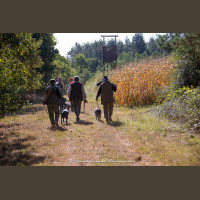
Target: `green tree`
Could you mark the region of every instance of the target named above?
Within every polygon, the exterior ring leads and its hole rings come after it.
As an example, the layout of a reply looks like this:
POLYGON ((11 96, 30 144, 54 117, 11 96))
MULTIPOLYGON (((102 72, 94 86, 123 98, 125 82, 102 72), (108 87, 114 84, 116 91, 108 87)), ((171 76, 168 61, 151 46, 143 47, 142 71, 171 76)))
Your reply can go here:
POLYGON ((163 52, 165 55, 169 55, 173 50, 173 43, 176 39, 176 34, 174 33, 169 33, 162 35, 158 35, 157 39, 156 40, 156 41, 158 45, 163 51, 163 52))
POLYGON ((86 69, 83 69, 82 73, 79 75, 81 83, 85 84, 92 76, 92 74, 89 70, 88 72, 88 69, 84 68, 86 69))
POLYGON ((55 61, 53 63, 55 66, 53 74, 54 79, 56 77, 61 77, 63 78, 63 82, 66 83, 67 83, 69 77, 74 76, 75 76, 76 72, 75 69, 71 68, 71 62, 66 58, 65 57, 58 54, 56 57, 55 61))
POLYGON ((125 53, 125 45, 124 44, 120 39, 117 43, 117 51, 118 55, 123 54, 121 53, 125 53))
POLYGON ((128 53, 122 53, 124 54, 120 54, 118 58, 118 64, 123 65, 128 62, 132 61, 132 56, 128 53))
POLYGON ((75 65, 74 66, 78 74, 81 74, 82 73, 84 69, 88 69, 88 63, 86 58, 84 54, 78 54, 75 58, 75 65))
POLYGON ((134 55, 135 52, 134 51, 133 46, 129 38, 127 36, 125 40, 125 46, 124 44, 125 47, 124 48, 126 53, 128 53, 132 55, 134 55))
POLYGON ((153 56, 158 55, 162 54, 161 53, 161 49, 160 49, 158 44, 154 38, 150 38, 149 42, 147 44, 147 48, 148 54, 153 56))
POLYGON ((136 33, 132 38, 132 44, 135 49, 137 53, 142 54, 144 53, 146 49, 146 45, 144 40, 143 35, 142 33, 136 33))
POLYGON ((89 71, 92 73, 96 72, 97 71, 97 67, 101 65, 101 61, 96 58, 89 58, 87 59, 88 67, 89 71))
POLYGON ((195 87, 199 85, 200 85, 200 34, 198 33, 181 33, 175 35, 172 42, 173 54, 176 59, 177 59, 178 63, 174 81, 175 87, 177 88, 185 86, 189 86, 190 87, 191 85, 195 87))
POLYGON ((3 117, 7 113, 11 113, 16 111, 22 108, 22 106, 26 103, 25 94, 28 92, 32 92, 37 89, 41 86, 41 82, 42 75, 36 71, 42 66, 42 61, 40 57, 40 52, 38 49, 42 43, 36 41, 32 38, 32 34, 22 33, 0 33, 0 77, 1 81, 0 90, 0 113, 3 117))
POLYGON ((52 75, 54 71, 55 66, 53 63, 53 62, 55 59, 57 54, 59 53, 57 49, 55 49, 55 47, 56 43, 55 38, 52 33, 34 33, 33 36, 34 40, 35 38, 37 42, 38 41, 42 40, 42 43, 40 49, 40 55, 42 59, 44 64, 43 64, 42 68, 39 69, 39 72, 43 74, 43 81, 46 85, 52 77, 52 75))

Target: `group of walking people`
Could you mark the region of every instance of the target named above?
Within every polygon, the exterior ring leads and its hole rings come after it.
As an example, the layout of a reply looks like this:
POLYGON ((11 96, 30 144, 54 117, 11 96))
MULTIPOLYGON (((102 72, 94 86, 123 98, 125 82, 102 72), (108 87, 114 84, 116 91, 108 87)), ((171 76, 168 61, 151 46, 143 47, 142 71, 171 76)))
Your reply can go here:
MULTIPOLYGON (((60 77, 61 78, 51 79, 50 81, 50 85, 46 87, 45 92, 46 90, 47 107, 51 124, 53 127, 58 126, 59 114, 62 111, 59 109, 62 102, 63 95, 64 91, 64 86, 62 78, 60 77)), ((74 78, 70 77, 66 86, 67 91, 67 95, 69 99, 71 107, 71 111, 75 112, 77 122, 80 121, 81 104, 83 100, 84 101, 87 102, 86 97, 87 99, 87 97, 84 86, 80 81, 79 77, 75 76, 74 78)), ((96 100, 97 102, 100 95, 101 97, 101 103, 103 106, 104 112, 104 116, 106 120, 106 122, 112 121, 113 107, 114 100, 113 95, 113 91, 114 93, 117 89, 116 85, 112 83, 109 81, 107 76, 104 76, 103 80, 96 85, 100 87, 99 88, 96 96, 96 100)))

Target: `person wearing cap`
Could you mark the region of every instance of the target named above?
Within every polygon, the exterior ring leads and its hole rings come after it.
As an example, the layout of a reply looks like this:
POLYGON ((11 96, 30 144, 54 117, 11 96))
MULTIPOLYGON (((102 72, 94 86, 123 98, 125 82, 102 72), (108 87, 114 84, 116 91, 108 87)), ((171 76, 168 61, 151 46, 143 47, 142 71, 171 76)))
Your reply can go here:
POLYGON ((63 85, 63 81, 62 77, 59 77, 58 80, 58 82, 56 82, 56 86, 58 86, 63 97, 63 87, 64 89, 63 85))
POLYGON ((112 119, 111 117, 113 113, 113 104, 114 100, 113 96, 113 92, 116 92, 117 88, 117 86, 109 81, 107 76, 104 76, 103 80, 100 84, 100 86, 96 96, 96 101, 98 101, 98 98, 101 94, 101 104, 103 105, 104 113, 104 117, 106 118, 106 122, 112 121, 112 119))
MULTIPOLYGON (((67 89, 67 94, 69 91, 72 83, 74 83, 74 80, 71 76, 68 80, 67 89)), ((70 101, 71 109, 72 113, 74 110, 72 101, 70 101)))
POLYGON ((80 77, 76 76, 74 78, 74 83, 72 83, 69 89, 68 94, 69 100, 72 101, 73 107, 74 107, 74 111, 76 115, 76 121, 79 121, 80 119, 79 117, 81 109, 81 103, 82 101, 86 101, 86 93, 84 87, 84 85, 83 84, 79 82, 79 78, 80 77))
POLYGON ((69 92, 70 87, 73 82, 74 84, 74 80, 71 76, 68 80, 66 88, 67 88, 67 92, 69 92))
POLYGON ((56 126, 58 126, 59 114, 59 107, 61 99, 61 93, 59 87, 56 86, 55 83, 56 85, 55 79, 51 79, 50 81, 50 85, 46 87, 46 95, 51 88, 51 91, 47 101, 47 107, 49 115, 49 118, 53 127, 56 126), (55 113, 55 118, 54 116, 55 113))

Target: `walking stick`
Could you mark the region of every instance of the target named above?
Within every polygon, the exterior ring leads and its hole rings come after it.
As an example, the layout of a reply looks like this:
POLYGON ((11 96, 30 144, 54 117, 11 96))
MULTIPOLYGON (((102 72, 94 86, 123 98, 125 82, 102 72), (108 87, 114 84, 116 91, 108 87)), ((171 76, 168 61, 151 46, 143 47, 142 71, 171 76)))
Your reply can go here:
POLYGON ((88 100, 84 99, 84 103, 83 106, 84 104, 83 109, 83 113, 85 113, 85 103, 87 103, 87 101, 88 100))

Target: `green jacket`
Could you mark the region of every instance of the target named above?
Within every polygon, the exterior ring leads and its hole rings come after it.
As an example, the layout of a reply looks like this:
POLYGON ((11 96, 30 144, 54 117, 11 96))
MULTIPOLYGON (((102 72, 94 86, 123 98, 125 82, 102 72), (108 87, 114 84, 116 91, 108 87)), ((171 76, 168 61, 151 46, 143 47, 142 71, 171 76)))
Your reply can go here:
POLYGON ((61 98, 61 94, 60 90, 56 85, 52 84, 52 85, 46 87, 46 95, 51 87, 52 87, 52 88, 51 92, 47 101, 47 104, 60 104, 61 98))

